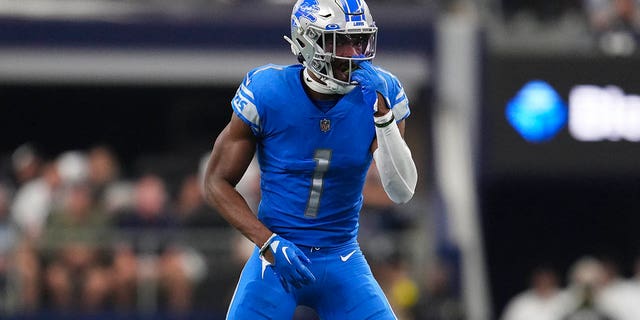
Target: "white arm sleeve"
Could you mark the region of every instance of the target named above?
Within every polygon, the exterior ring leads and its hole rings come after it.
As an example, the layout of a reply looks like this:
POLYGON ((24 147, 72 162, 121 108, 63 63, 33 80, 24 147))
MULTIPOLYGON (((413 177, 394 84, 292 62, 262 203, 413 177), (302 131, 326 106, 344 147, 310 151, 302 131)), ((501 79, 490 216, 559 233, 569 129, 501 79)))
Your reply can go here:
POLYGON ((390 111, 382 117, 373 117, 376 124, 376 134, 378 147, 373 154, 381 179, 385 191, 393 202, 398 203, 406 203, 411 199, 415 191, 417 180, 417 170, 409 149, 401 135, 398 127, 393 116, 393 112, 390 111))

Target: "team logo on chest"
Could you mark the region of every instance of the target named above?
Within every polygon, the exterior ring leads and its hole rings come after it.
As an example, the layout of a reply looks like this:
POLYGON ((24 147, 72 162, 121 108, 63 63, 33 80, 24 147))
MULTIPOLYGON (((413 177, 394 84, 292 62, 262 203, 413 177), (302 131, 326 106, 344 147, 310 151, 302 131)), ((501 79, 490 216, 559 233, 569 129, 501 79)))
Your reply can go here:
POLYGON ((320 130, 323 132, 328 132, 331 128, 331 121, 328 119, 321 119, 320 122, 320 130))

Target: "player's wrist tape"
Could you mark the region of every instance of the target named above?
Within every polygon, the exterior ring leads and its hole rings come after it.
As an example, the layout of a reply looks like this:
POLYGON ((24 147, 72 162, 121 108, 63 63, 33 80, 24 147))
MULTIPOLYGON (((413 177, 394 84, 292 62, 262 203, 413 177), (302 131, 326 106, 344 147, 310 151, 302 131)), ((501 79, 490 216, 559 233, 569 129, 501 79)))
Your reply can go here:
POLYGON ((392 111, 390 110, 389 112, 384 115, 377 117, 374 116, 374 120, 375 126, 379 128, 383 128, 388 126, 392 123, 394 122, 395 118, 392 111))
POLYGON ((264 254, 268 249, 273 240, 277 235, 276 233, 273 233, 265 242, 262 246, 259 251, 259 256, 263 256, 264 254))

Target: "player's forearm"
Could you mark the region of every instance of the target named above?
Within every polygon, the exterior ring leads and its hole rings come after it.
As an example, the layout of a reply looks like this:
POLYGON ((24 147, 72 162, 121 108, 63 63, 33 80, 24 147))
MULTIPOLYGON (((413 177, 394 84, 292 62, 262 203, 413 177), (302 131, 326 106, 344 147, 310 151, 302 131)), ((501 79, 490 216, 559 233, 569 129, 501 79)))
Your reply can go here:
POLYGON ((417 171, 410 150, 402 137, 397 124, 391 111, 384 116, 375 118, 376 126, 376 132, 377 148, 374 152, 374 156, 384 189, 392 201, 399 203, 407 203, 413 196, 417 182, 417 171))
POLYGON ((206 199, 208 203, 215 207, 221 216, 230 224, 259 247, 271 236, 272 232, 263 224, 257 218, 248 205, 246 201, 234 187, 229 183, 221 179, 210 177, 205 180, 206 199))

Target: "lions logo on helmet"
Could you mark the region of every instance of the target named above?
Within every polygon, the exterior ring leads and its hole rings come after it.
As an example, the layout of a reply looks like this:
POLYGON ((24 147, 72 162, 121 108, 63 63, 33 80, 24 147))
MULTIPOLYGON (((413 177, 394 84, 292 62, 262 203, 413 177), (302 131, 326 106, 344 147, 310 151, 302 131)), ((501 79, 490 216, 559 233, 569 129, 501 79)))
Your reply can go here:
POLYGON ((291 37, 284 37, 290 43, 292 52, 305 67, 330 88, 333 93, 345 94, 355 87, 355 83, 351 79, 351 71, 357 68, 355 61, 360 60, 371 60, 375 57, 377 29, 367 4, 362 0, 298 0, 293 9, 291 16, 291 37), (362 53, 356 56, 347 57, 336 54, 336 48, 346 41, 358 43, 362 48, 362 53))
MULTIPOLYGON (((306 17, 309 21, 316 22, 315 12, 316 14, 320 9, 319 5, 317 0, 311 0, 309 1, 304 1, 299 5, 298 9, 294 11, 293 16, 298 17, 297 21, 302 17, 306 17)), ((296 22, 293 18, 291 22, 296 22)))

